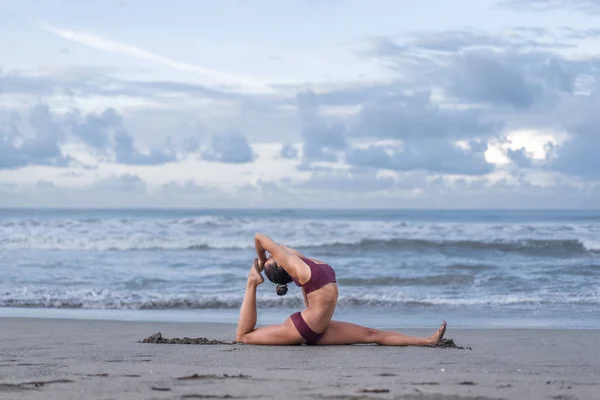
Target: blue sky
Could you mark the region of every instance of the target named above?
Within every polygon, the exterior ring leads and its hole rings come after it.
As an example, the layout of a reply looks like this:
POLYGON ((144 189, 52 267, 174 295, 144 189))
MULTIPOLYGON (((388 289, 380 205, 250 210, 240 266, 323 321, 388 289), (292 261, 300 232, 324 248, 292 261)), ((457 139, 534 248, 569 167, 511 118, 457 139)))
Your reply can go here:
POLYGON ((600 0, 559 0, 363 1, 353 0, 225 1, 57 0, 0 0, 0 206, 107 207, 335 207, 566 208, 596 207, 600 198, 600 80, 600 0))

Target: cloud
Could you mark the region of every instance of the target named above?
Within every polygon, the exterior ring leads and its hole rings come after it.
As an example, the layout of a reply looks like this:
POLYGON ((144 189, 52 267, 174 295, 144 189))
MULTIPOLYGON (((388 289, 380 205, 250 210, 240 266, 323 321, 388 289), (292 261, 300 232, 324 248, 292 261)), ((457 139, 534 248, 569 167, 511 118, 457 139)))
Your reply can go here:
POLYGON ((472 177, 461 179, 439 175, 432 176, 426 173, 416 171, 397 173, 393 176, 387 176, 372 170, 340 169, 330 169, 313 170, 307 180, 300 182, 288 179, 277 181, 259 180, 253 183, 223 191, 208 185, 191 181, 168 182, 157 187, 149 185, 134 174, 117 174, 101 177, 96 183, 79 186, 65 186, 45 180, 32 185, 0 183, 0 207, 25 206, 40 206, 40 198, 46 207, 143 207, 243 207, 300 208, 309 207, 360 208, 364 207, 453 208, 535 208, 596 208, 600 197, 600 184, 589 182, 585 185, 570 178, 553 179, 543 185, 536 184, 522 176, 498 180, 487 177, 472 177))
POLYGON ((239 132, 235 131, 231 131, 223 134, 215 134, 211 136, 211 140, 209 148, 204 151, 202 157, 204 160, 211 161, 217 161, 225 163, 237 164, 244 163, 249 163, 255 161, 255 156, 245 136, 239 132))
POLYGON ((120 193, 125 192, 127 193, 132 192, 145 192, 147 187, 145 182, 138 176, 134 174, 128 174, 119 175, 117 176, 113 175, 107 178, 101 179, 89 187, 95 191, 97 190, 103 192, 110 191, 111 192, 115 191, 120 193))
POLYGON ((309 179, 302 183, 294 186, 318 191, 335 192, 356 192, 360 193, 386 191, 395 185, 395 179, 391 177, 378 177, 376 173, 372 171, 354 171, 329 169, 330 170, 317 170, 313 171, 309 179))
POLYGON ((244 201, 252 201, 254 205, 260 205, 263 200, 257 188, 250 189, 244 187, 233 192, 226 192, 214 187, 197 183, 192 181, 180 182, 171 181, 157 187, 150 185, 136 174, 129 173, 115 174, 101 177, 93 183, 89 184, 64 186, 47 180, 39 181, 33 184, 0 183, 0 207, 39 207, 41 198, 43 207, 96 208, 148 207, 183 207, 187 208, 208 207, 239 207, 239 200, 241 195, 245 194, 244 201))
POLYGON ((121 128, 115 132, 115 150, 116 162, 121 164, 142 165, 151 165, 162 164, 178 160, 173 150, 167 148, 163 150, 153 149, 150 150, 149 154, 145 154, 138 151, 135 147, 133 138, 125 129, 121 128))
POLYGON ((294 146, 287 144, 283 144, 280 151, 280 155, 282 158, 291 159, 296 159, 298 156, 298 151, 294 146))
POLYGON ((487 139, 498 136, 502 132, 503 122, 487 118, 485 112, 475 109, 445 109, 431 102, 431 92, 421 91, 409 95, 405 94, 382 95, 370 102, 366 102, 348 129, 344 124, 327 122, 320 114, 319 107, 321 96, 311 92, 300 93, 297 97, 299 114, 302 122, 301 135, 304 141, 303 150, 303 162, 298 166, 303 171, 311 170, 310 161, 337 162, 343 155, 343 161, 352 166, 367 169, 386 169, 398 171, 421 170, 440 173, 475 175, 490 173, 494 167, 486 161, 484 154, 487 148, 487 139), (393 140, 402 143, 401 147, 389 147, 374 145, 365 147, 352 147, 349 142, 356 139, 367 140, 393 140), (472 148, 468 150, 459 148, 454 144, 460 140, 466 140, 472 144, 472 148))
POLYGON ((542 95, 542 87, 538 84, 527 81, 516 67, 499 62, 491 53, 482 53, 470 52, 460 58, 457 64, 454 78, 449 86, 449 93, 473 102, 488 102, 499 105, 510 105, 516 108, 528 108, 538 98, 542 95))
POLYGON ((568 9, 581 12, 591 12, 596 13, 600 12, 600 3, 596 0, 500 0, 499 5, 506 7, 520 9, 526 9, 534 11, 546 11, 556 9, 568 9))
POLYGON ((43 207, 118 207, 142 204, 148 195, 146 184, 135 174, 114 174, 100 178, 95 182, 90 184, 77 186, 62 186, 54 182, 46 180, 41 180, 34 184, 21 184, 8 187, 0 184, 0 206, 11 207, 33 207, 43 205, 43 207))
POLYGON ((551 30, 542 28, 515 28, 517 34, 501 37, 456 31, 409 35, 410 39, 402 41, 382 38, 372 46, 370 56, 385 59, 393 70, 400 73, 392 95, 382 96, 376 101, 365 102, 358 117, 358 124, 350 130, 356 136, 401 140, 401 149, 376 146, 353 149, 346 154, 347 162, 357 166, 384 168, 402 171, 416 168, 438 173, 485 174, 493 170, 480 152, 463 151, 455 146, 456 140, 467 141, 473 139, 502 141, 506 129, 531 129, 550 132, 567 132, 572 138, 554 149, 549 161, 532 160, 526 149, 511 149, 505 155, 513 162, 510 168, 550 170, 589 180, 600 178, 600 167, 592 149, 600 148, 600 143, 591 132, 600 124, 596 115, 600 105, 595 95, 586 96, 590 82, 597 82, 600 57, 591 54, 584 57, 568 58, 555 50, 575 48, 578 39, 597 38, 600 30, 564 28, 551 30), (441 101, 446 107, 433 104, 427 91, 418 92, 417 87, 436 87, 442 90, 441 101), (401 88, 413 92, 412 97, 399 93, 401 88), (420 143, 424 138, 429 144, 420 143))
POLYGON ((380 37, 369 42, 367 49, 360 54, 366 58, 384 61, 384 65, 398 74, 398 81, 409 87, 425 87, 438 86, 456 94, 463 94, 465 100, 490 102, 495 105, 508 105, 519 108, 526 108, 547 94, 552 95, 556 92, 569 92, 573 90, 576 72, 590 72, 597 64, 584 59, 577 60, 564 58, 558 52, 564 50, 574 51, 579 49, 581 39, 596 38, 600 35, 599 29, 518 27, 496 33, 459 30, 409 33, 398 38, 380 37))
POLYGON ((510 161, 511 161, 515 164, 520 167, 532 167, 532 160, 530 156, 527 152, 525 148, 522 147, 518 149, 508 149, 506 154, 510 161))
POLYGON ((76 42, 95 49, 121 54, 167 66, 182 71, 194 73, 208 77, 214 82, 224 85, 247 87, 252 89, 270 92, 271 90, 268 86, 258 80, 234 74, 216 70, 192 64, 177 61, 162 55, 134 46, 107 39, 101 36, 79 31, 75 31, 56 27, 51 25, 44 25, 43 28, 49 32, 64 39, 76 42))
POLYGON ((297 101, 297 108, 301 121, 301 125, 300 134, 304 142, 303 149, 303 157, 306 162, 317 161, 336 161, 338 157, 337 152, 345 149, 347 145, 346 141, 347 131, 345 125, 339 122, 330 123, 320 115, 319 97, 313 91, 299 92, 296 97, 297 101))
POLYGON ((114 97, 118 96, 139 97, 150 99, 161 99, 166 98, 172 101, 171 96, 175 94, 191 96, 223 101, 241 101, 247 99, 247 95, 212 88, 197 83, 156 80, 137 80, 114 76, 122 72, 113 68, 99 67, 79 67, 71 66, 51 70, 39 69, 15 71, 0 71, 0 93, 9 94, 23 94, 38 97, 42 96, 65 95, 70 97, 85 98, 96 96, 114 97))
MULTIPOLYGON (((413 33, 393 38, 380 38, 371 42, 369 60, 377 59, 397 74, 385 74, 387 81, 333 82, 316 85, 279 86, 277 95, 242 94, 187 82, 129 80, 118 70, 73 68, 13 72, 0 76, 0 86, 5 94, 68 99, 59 104, 92 104, 98 99, 133 99, 134 109, 93 107, 96 111, 69 110, 66 114, 40 109, 0 124, 0 169, 31 165, 72 165, 64 173, 82 171, 66 154, 76 157, 82 147, 97 157, 99 163, 82 178, 56 177, 51 185, 41 185, 35 190, 66 201, 72 185, 117 171, 115 176, 74 191, 87 204, 97 201, 91 193, 113 193, 112 205, 134 198, 137 205, 250 205, 323 206, 333 195, 345 205, 435 206, 520 205, 519 199, 546 204, 574 204, 577 196, 590 202, 598 193, 596 181, 600 179, 598 159, 598 93, 587 94, 600 66, 597 56, 582 54, 576 40, 599 36, 600 30, 531 28, 510 29, 504 34, 462 30, 413 33), (547 161, 517 140, 509 150, 505 140, 514 131, 531 131, 544 136, 566 131, 570 138, 554 146, 547 161), (164 183, 173 177, 199 179, 216 166, 185 156, 191 153, 210 161, 237 165, 219 166, 238 176, 222 184, 223 192, 203 183, 193 181, 164 183), (489 141, 495 148, 512 163, 495 167, 485 159, 489 141), (178 173, 191 165, 207 169, 194 176, 178 173), (572 190, 569 194, 546 200, 540 195, 556 196, 558 188, 572 190), (578 54, 577 58, 561 56, 562 49, 578 54), (200 114, 203 125, 194 126, 200 114)), ((115 42, 93 42, 97 37, 78 38, 102 50, 121 52, 164 65, 161 61, 115 42)), ((31 181, 33 172, 1 171, 0 175, 18 183, 21 172, 31 181)), ((15 198, 18 187, 1 189, 15 198)), ((38 169, 53 175, 56 169, 38 169)), ((216 81, 224 76, 208 76, 216 81)))
POLYGON ((118 114, 116 110, 112 108, 107 108, 101 114, 91 113, 82 116, 80 111, 76 110, 70 114, 68 122, 74 135, 88 145, 96 152, 100 154, 107 155, 113 153, 116 162, 120 164, 143 165, 153 165, 176 161, 176 156, 172 148, 160 149, 150 149, 149 154, 142 153, 135 147, 132 135, 125 129, 122 116, 118 114))
POLYGON ((551 156, 547 164, 548 168, 570 175, 592 180, 600 180, 600 159, 599 155, 600 147, 600 81, 597 81, 591 93, 576 96, 558 111, 565 116, 564 129, 572 136, 562 144, 551 148, 551 156))
POLYGON ((445 86, 449 94, 468 101, 478 103, 486 103, 498 106, 510 106, 516 109, 528 109, 535 103, 545 99, 557 98, 561 94, 570 94, 574 89, 576 72, 570 67, 568 62, 556 56, 536 52, 522 53, 479 51, 470 51, 458 57, 450 73, 446 75, 449 83, 445 86))
POLYGON ((452 145, 449 141, 430 139, 411 142, 403 148, 384 146, 370 146, 366 148, 356 148, 348 152, 345 159, 348 164, 355 166, 369 168, 388 169, 398 171, 416 171, 421 170, 435 173, 473 175, 483 175, 494 171, 494 166, 486 161, 484 153, 487 149, 487 144, 472 143, 471 149, 465 149, 452 145))
POLYGON ((578 39, 589 37, 597 37, 600 31, 592 29, 552 29, 537 27, 516 27, 495 33, 473 30, 452 30, 428 32, 408 32, 394 37, 382 36, 368 40, 364 49, 359 52, 360 57, 382 61, 386 67, 399 74, 398 80, 406 84, 434 84, 439 82, 439 71, 447 69, 448 65, 454 62, 457 56, 468 52, 495 51, 501 51, 511 53, 522 53, 533 52, 551 55, 557 50, 574 49, 578 46, 578 39))
POLYGON ((441 56, 466 51, 486 49, 496 49, 500 48, 510 50, 517 51, 529 48, 544 49, 548 50, 572 48, 576 45, 564 39, 553 37, 553 31, 545 28, 527 27, 518 27, 498 34, 474 30, 452 30, 428 32, 409 32, 396 39, 384 36, 371 39, 371 47, 361 54, 369 56, 385 58, 413 57, 412 61, 425 60, 431 56, 441 56))
POLYGON ((455 109, 443 108, 431 101, 431 93, 427 91, 420 91, 410 95, 395 95, 381 97, 376 101, 365 104, 358 116, 358 123, 352 130, 352 135, 360 137, 370 137, 380 139, 398 139, 406 141, 417 141, 423 139, 459 139, 485 136, 486 137, 497 135, 503 127, 503 123, 488 116, 484 111, 476 109, 455 109))
POLYGON ((540 26, 514 26, 512 27, 504 27, 501 31, 493 32, 474 29, 456 29, 440 31, 426 31, 408 32, 392 37, 383 36, 372 38, 369 42, 371 46, 361 53, 366 56, 386 58, 411 55, 415 56, 417 52, 429 56, 441 56, 465 51, 501 49, 513 51, 523 51, 527 50, 548 51, 575 48, 578 43, 572 39, 598 36, 599 32, 595 29, 556 27, 552 28, 540 26))
POLYGON ((62 154, 60 144, 65 136, 64 130, 46 105, 39 104, 30 108, 27 120, 22 123, 17 115, 13 115, 0 129, 0 169, 11 169, 23 167, 27 165, 42 165, 65 166, 70 162, 70 158, 62 154))
POLYGON ((79 142, 88 146, 92 154, 106 161, 112 160, 121 164, 147 165, 160 164, 177 160, 173 146, 167 146, 162 149, 151 149, 147 155, 136 148, 132 135, 124 128, 122 116, 110 107, 99 113, 84 113, 76 108, 65 114, 54 113, 47 105, 41 103, 29 108, 27 120, 22 120, 18 114, 14 114, 0 126, 0 169, 11 169, 24 167, 30 165, 40 165, 64 167, 77 163, 75 159, 64 153, 63 146, 79 142))
POLYGON ((93 112, 83 116, 79 110, 74 110, 70 116, 69 121, 73 134, 94 149, 104 150, 110 146, 112 131, 118 128, 122 125, 122 117, 117 114, 116 110, 112 108, 108 108, 99 114, 93 112))

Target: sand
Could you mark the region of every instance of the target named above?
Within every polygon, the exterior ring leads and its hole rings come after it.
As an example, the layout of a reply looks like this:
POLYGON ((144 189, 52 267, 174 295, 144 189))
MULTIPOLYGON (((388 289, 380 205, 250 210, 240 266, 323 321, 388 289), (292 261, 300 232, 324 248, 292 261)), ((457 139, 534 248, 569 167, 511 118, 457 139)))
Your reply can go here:
MULTIPOLYGON (((454 330, 449 320, 448 338, 454 339, 457 345, 472 349, 361 346, 300 346, 280 347, 221 344, 155 344, 138 342, 159 331, 166 338, 207 338, 211 340, 232 341, 235 325, 203 323, 167 323, 21 318, 0 318, 0 399, 215 399, 219 398, 344 399, 600 399, 600 330, 454 330)), ((433 330, 400 330, 406 334, 429 335, 433 330)))

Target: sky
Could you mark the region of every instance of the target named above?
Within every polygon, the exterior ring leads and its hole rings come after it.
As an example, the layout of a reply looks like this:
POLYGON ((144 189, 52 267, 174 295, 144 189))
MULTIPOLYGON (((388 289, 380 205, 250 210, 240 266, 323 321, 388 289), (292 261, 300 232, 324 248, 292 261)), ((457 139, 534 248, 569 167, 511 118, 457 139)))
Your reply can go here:
POLYGON ((376 0, 369 2, 358 0, 87 0, 0 0, 0 207, 378 208, 597 208, 600 201, 600 0, 376 0))

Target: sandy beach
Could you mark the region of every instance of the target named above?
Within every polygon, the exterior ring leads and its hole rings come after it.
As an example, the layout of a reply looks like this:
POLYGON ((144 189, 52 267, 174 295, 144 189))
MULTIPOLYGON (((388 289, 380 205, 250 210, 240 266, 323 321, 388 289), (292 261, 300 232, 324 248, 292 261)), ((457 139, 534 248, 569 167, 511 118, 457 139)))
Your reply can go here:
MULTIPOLYGON (((137 343, 157 331, 165 337, 202 337, 231 341, 236 326, 229 324, 201 323, 164 323, 55 319, 2 318, 0 322, 0 399, 155 399, 234 398, 423 399, 596 399, 600 388, 600 330, 454 330, 450 324, 447 337, 470 349, 412 348, 369 346, 315 347, 270 347, 239 345, 178 345, 137 343)), ((430 330, 399 330, 407 334, 427 335, 430 330)))

